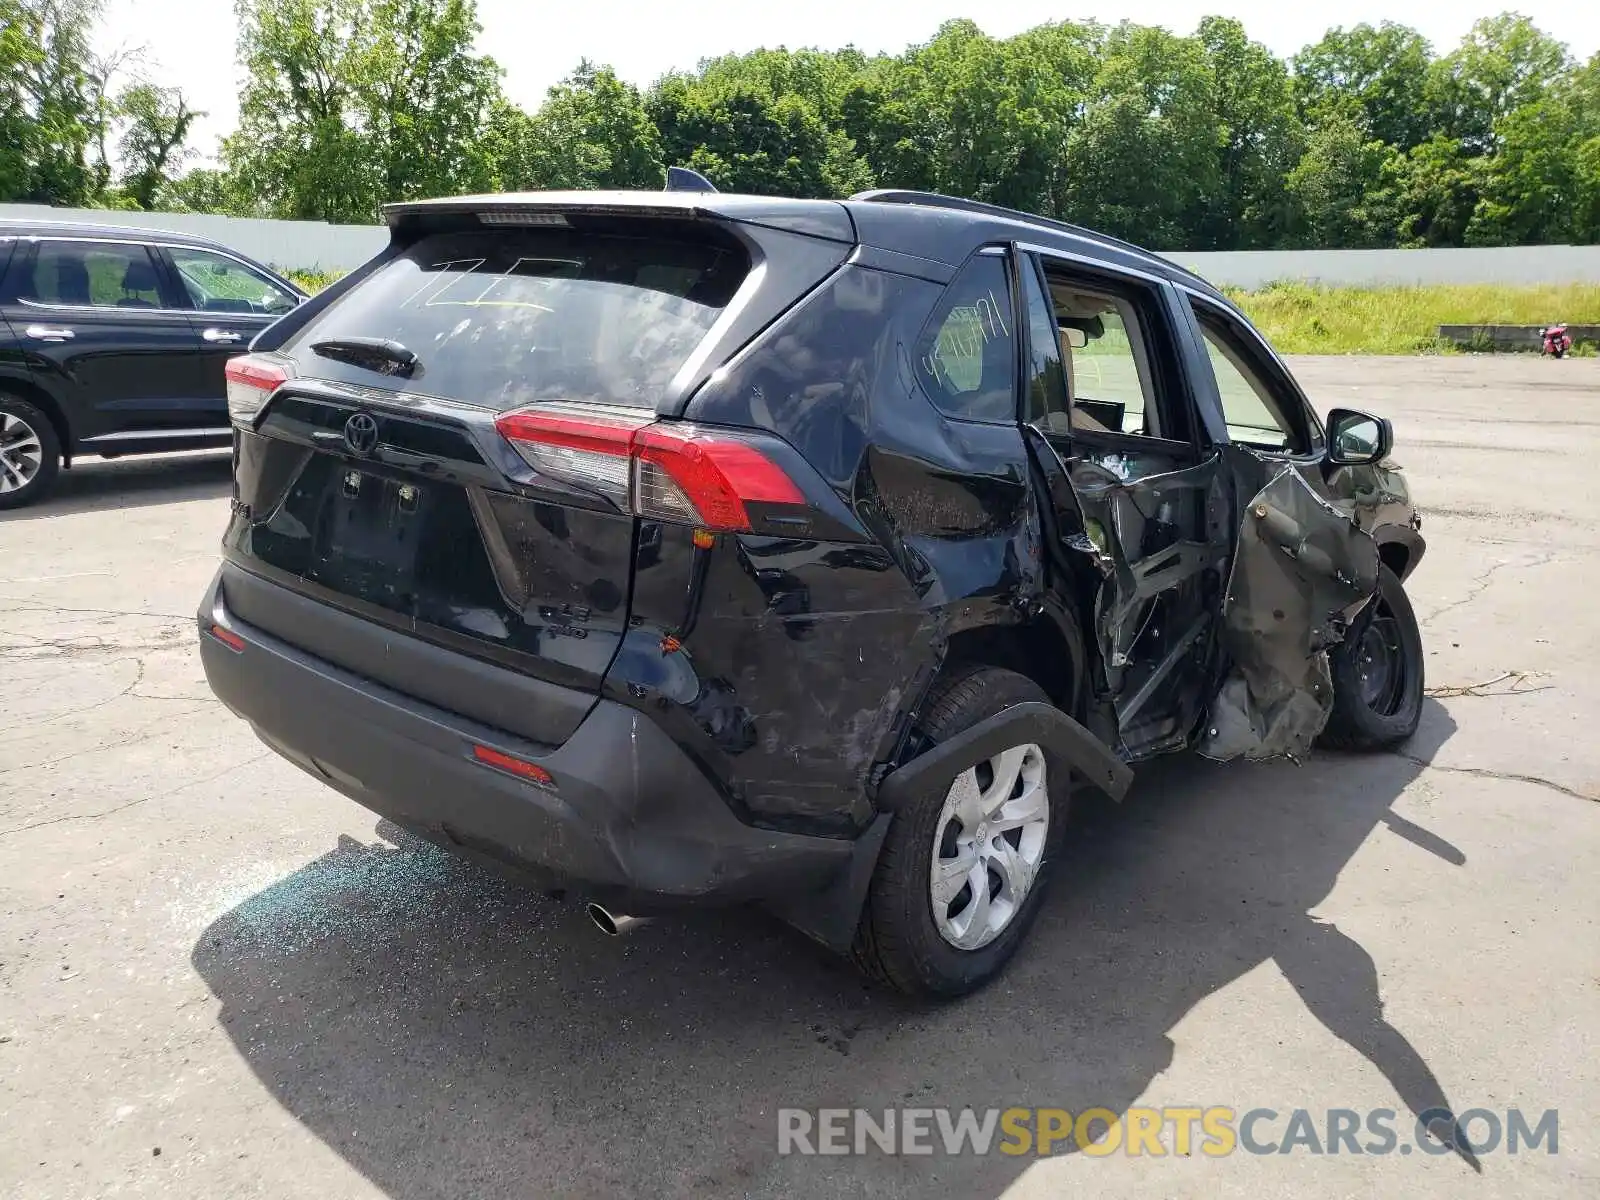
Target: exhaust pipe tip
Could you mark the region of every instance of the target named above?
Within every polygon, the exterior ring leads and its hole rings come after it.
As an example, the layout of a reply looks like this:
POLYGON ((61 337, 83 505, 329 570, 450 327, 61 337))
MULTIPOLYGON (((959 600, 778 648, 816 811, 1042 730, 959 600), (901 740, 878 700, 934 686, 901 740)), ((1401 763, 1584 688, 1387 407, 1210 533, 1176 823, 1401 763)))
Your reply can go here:
POLYGON ((585 905, 586 914, 594 925, 604 934, 611 937, 619 937, 631 932, 648 923, 652 919, 613 913, 600 904, 591 902, 585 905))

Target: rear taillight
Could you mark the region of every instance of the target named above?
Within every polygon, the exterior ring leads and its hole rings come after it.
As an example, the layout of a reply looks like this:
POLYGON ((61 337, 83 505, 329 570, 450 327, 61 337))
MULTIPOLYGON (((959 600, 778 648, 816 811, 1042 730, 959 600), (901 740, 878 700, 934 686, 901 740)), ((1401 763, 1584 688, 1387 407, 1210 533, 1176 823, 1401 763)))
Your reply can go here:
POLYGON ((225 367, 227 402, 232 424, 245 428, 251 428, 262 407, 278 386, 294 376, 293 365, 286 360, 260 355, 245 355, 228 361, 225 367))
POLYGON ((725 531, 749 531, 752 527, 749 503, 805 504, 805 495, 784 470, 758 448, 723 431, 681 423, 654 422, 650 416, 575 415, 548 409, 528 409, 505 414, 496 420, 497 429, 534 469, 597 489, 638 516, 725 531))

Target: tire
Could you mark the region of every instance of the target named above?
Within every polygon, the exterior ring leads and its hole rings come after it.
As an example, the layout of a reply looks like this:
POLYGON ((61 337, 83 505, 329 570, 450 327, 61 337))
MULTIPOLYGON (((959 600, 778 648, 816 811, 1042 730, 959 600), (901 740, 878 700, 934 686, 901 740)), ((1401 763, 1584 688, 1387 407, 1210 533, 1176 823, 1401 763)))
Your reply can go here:
MULTIPOLYGON (((903 993, 922 998, 952 998, 970 993, 996 977, 1014 955, 1039 910, 1066 825, 1070 776, 1067 766, 1036 745, 1016 747, 952 780, 952 789, 969 774, 979 790, 961 792, 982 807, 986 801, 1001 806, 974 829, 948 810, 953 797, 941 793, 898 813, 893 819, 878 860, 852 950, 853 960, 871 977, 903 993), (946 861, 946 888, 959 888, 944 906, 943 925, 935 915, 934 877, 939 861, 946 861), (1006 756, 1015 755, 1016 781, 1003 797, 997 770, 1009 772, 1006 756), (980 905, 971 883, 980 862, 991 899, 980 905), (1022 826, 987 836, 987 821, 1010 822, 1030 813, 1022 826), (1011 900, 1014 878, 1027 878, 1019 904, 1011 900), (951 941, 964 927, 968 948, 951 941), (997 849, 1003 840, 1010 853, 997 849)), ((957 674, 936 688, 918 728, 935 744, 1016 704, 1050 699, 1036 683, 1012 671, 982 667, 957 674)))
POLYGON ((0 510, 22 507, 39 499, 51 488, 59 471, 61 459, 59 441, 53 424, 41 410, 29 402, 8 394, 0 394, 0 510))
POLYGON ((1319 741, 1323 747, 1350 750, 1379 750, 1395 747, 1413 736, 1419 724, 1425 685, 1424 658, 1420 630, 1402 582, 1388 566, 1380 565, 1377 598, 1352 627, 1343 644, 1329 655, 1334 693, 1332 713, 1319 741), (1382 681, 1374 680, 1375 655, 1385 660, 1376 666, 1387 673, 1382 681))

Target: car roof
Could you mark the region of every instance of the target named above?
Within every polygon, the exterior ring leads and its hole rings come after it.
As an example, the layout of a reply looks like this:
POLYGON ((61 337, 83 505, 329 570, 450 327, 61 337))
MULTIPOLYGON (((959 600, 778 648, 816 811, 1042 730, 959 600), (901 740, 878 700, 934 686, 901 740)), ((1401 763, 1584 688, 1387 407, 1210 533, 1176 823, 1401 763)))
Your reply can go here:
POLYGON ((559 191, 492 194, 403 202, 385 206, 385 218, 393 226, 424 215, 488 211, 582 210, 594 213, 723 218, 768 225, 868 245, 957 267, 981 246, 998 241, 1024 241, 1069 255, 1178 283, 1232 308, 1226 298, 1206 281, 1156 253, 1090 229, 991 204, 905 189, 881 189, 857 194, 848 200, 803 199, 700 191, 559 191))
POLYGON ((1212 285, 1168 259, 1138 245, 1080 226, 993 204, 925 192, 902 189, 879 189, 856 194, 847 204, 859 226, 866 226, 872 233, 861 240, 877 243, 890 237, 916 246, 904 251, 948 261, 928 237, 918 235, 929 228, 929 217, 936 217, 953 249, 964 247, 969 254, 980 245, 996 241, 1023 241, 1081 259, 1087 259, 1169 280, 1226 303, 1226 299, 1212 285), (961 236, 949 236, 959 229, 961 236))
POLYGON ((0 218, 0 237, 87 237, 141 241, 148 240, 189 247, 220 250, 241 257, 241 252, 213 239, 172 230, 117 223, 103 223, 26 218, 0 218))

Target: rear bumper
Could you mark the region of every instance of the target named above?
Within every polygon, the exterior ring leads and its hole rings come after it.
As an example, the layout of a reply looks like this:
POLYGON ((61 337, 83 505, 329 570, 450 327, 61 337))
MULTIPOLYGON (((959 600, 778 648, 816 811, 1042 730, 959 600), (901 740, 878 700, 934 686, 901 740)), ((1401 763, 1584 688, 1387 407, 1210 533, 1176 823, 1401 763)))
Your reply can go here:
POLYGON ((869 871, 883 832, 878 825, 855 841, 769 831, 740 822, 699 767, 643 712, 600 699, 561 746, 540 745, 411 698, 343 670, 241 621, 227 609, 223 572, 218 572, 199 609, 201 660, 212 691, 273 749, 356 802, 423 836, 507 866, 546 886, 560 886, 624 911, 643 914, 689 904, 764 901, 787 911, 813 892, 821 906, 840 909, 839 931, 807 930, 832 945, 853 921, 855 881, 869 871), (543 787, 476 761, 473 746, 484 746, 544 768, 554 783, 543 787), (242 647, 235 650, 210 633, 213 623, 232 633, 242 647))

